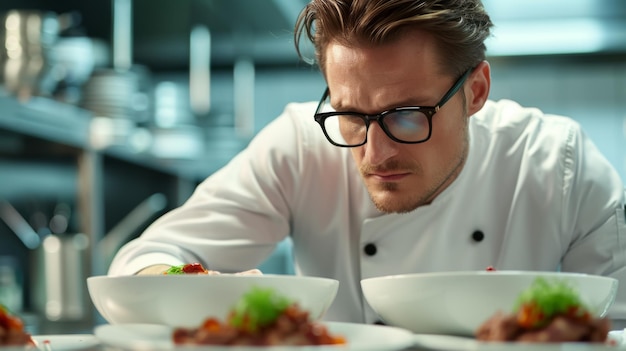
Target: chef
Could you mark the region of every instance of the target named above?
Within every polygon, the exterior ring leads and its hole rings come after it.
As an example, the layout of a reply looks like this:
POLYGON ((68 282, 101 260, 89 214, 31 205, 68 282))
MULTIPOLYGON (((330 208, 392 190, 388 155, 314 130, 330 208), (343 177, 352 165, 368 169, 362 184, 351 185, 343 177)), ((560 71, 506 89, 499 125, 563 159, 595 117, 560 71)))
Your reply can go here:
POLYGON ((319 102, 288 104, 281 115, 260 132, 238 156, 201 183, 185 204, 156 220, 141 236, 121 248, 109 269, 109 275, 160 273, 171 266, 195 261, 219 272, 237 272, 256 268, 286 236, 292 239, 296 274, 334 278, 340 281, 338 295, 325 318, 329 320, 374 323, 377 318, 362 297, 359 280, 371 277, 405 273, 495 269, 581 272, 615 277, 621 281, 617 299, 609 315, 615 320, 626 319, 626 224, 624 187, 618 174, 574 120, 546 113, 508 100, 489 101, 491 70, 485 58, 485 41, 493 24, 480 1, 424 0, 311 0, 298 18, 295 30, 296 50, 305 38, 314 42, 317 63, 328 85, 319 102))

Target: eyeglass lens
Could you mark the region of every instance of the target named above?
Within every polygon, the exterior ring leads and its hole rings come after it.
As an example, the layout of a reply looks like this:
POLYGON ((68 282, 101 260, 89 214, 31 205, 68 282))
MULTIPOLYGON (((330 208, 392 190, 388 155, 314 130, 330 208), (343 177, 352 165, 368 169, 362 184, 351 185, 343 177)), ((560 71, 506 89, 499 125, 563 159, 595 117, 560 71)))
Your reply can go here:
MULTIPOLYGON (((409 142, 416 142, 428 139, 429 133, 429 121, 427 116, 422 112, 415 110, 401 110, 399 111, 394 111, 384 115, 382 119, 382 123, 387 133, 399 140, 409 142)), ((324 126, 328 135, 335 143, 343 145, 357 145, 362 143, 366 140, 367 128, 367 124, 366 117, 358 115, 345 114, 328 117, 324 122, 324 126)), ((373 121, 370 123, 377 123, 373 121)))

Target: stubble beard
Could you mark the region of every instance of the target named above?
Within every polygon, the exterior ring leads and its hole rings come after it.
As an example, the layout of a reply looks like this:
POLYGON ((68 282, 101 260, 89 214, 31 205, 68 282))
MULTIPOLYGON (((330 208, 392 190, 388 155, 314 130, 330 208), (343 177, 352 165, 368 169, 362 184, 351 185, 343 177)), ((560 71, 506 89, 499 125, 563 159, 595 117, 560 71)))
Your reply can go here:
MULTIPOLYGON (((377 209, 384 213, 408 213, 422 206, 429 204, 458 177, 464 165, 467 158, 469 147, 469 137, 467 132, 467 128, 464 128, 464 141, 461 149, 451 167, 441 172, 435 181, 428 187, 422 191, 407 194, 403 195, 399 184, 394 182, 382 182, 375 185, 376 189, 373 189, 374 185, 366 186, 371 200, 377 209)), ((384 170, 405 170, 410 169, 412 174, 423 175, 423 169, 414 165, 409 167, 403 167, 396 162, 391 162, 384 166, 384 170)), ((360 168, 361 174, 364 179, 366 174, 370 174, 371 169, 367 167, 360 168)))

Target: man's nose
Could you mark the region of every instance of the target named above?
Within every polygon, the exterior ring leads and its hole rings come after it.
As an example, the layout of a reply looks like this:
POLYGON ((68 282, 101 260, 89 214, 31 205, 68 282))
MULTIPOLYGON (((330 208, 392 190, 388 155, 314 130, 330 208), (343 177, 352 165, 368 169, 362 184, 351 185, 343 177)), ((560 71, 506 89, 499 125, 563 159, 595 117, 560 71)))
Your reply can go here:
POLYGON ((398 143, 390 139, 378 123, 372 123, 369 128, 367 138, 367 142, 365 145, 365 157, 368 163, 375 165, 381 164, 398 153, 398 143))

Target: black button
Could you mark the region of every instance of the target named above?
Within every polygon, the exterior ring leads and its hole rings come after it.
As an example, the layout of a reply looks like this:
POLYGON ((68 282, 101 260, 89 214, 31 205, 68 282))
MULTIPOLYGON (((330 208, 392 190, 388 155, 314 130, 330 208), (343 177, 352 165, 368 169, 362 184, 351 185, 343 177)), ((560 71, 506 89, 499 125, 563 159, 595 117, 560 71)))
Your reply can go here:
POLYGON ((369 243, 365 245, 364 250, 365 254, 369 256, 372 256, 376 254, 377 250, 377 249, 376 245, 372 243, 369 243))
POLYGON ((477 242, 481 242, 484 238, 484 236, 485 236, 483 232, 479 230, 477 230, 473 232, 471 236, 473 240, 477 242))

